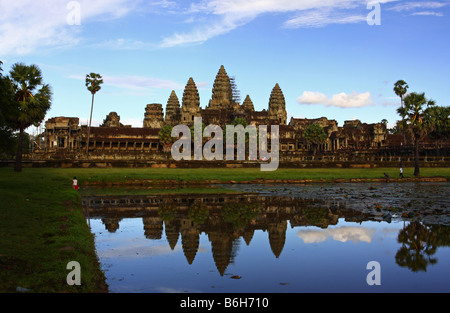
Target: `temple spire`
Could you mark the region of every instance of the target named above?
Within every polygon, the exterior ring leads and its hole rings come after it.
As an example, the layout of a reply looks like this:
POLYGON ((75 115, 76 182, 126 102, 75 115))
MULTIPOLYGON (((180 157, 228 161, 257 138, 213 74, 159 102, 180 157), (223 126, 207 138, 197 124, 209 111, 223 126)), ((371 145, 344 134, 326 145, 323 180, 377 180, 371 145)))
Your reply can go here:
POLYGON ((278 83, 276 83, 276 84, 272 90, 269 101, 269 106, 268 110, 269 116, 270 119, 275 120, 281 125, 286 125, 287 118, 287 114, 285 106, 285 99, 282 91, 278 83))
POLYGON ((254 106, 252 101, 249 95, 247 95, 242 105, 245 110, 255 111, 254 110, 254 106))
POLYGON ((225 70, 224 66, 222 65, 219 70, 216 76, 212 91, 212 97, 209 103, 208 108, 215 109, 225 109, 232 108, 233 102, 233 98, 231 85, 229 77, 225 70))
POLYGON ((196 85, 192 77, 189 79, 184 91, 182 100, 181 117, 181 122, 187 125, 193 125, 194 117, 201 116, 200 99, 198 90, 196 85))
POLYGON ((179 123, 181 119, 180 109, 180 105, 179 100, 174 90, 173 89, 169 98, 166 106, 165 119, 165 123, 173 126, 179 124, 179 123))

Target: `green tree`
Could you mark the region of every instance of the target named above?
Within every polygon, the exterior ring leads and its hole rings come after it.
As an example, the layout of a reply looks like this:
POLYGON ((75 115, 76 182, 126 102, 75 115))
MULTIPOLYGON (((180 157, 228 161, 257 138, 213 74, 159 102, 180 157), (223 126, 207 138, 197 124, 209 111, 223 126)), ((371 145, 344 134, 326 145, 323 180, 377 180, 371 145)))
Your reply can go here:
POLYGON ((315 124, 310 124, 306 129, 303 134, 304 139, 309 143, 313 145, 314 153, 315 155, 316 153, 317 145, 323 143, 324 143, 327 138, 327 135, 322 127, 318 124, 313 123, 315 124))
POLYGON ((434 106, 435 102, 432 100, 427 100, 424 93, 416 93, 414 92, 407 95, 404 99, 404 106, 397 109, 398 114, 401 116, 404 123, 405 130, 412 140, 414 145, 414 165, 415 163, 414 175, 419 177, 419 142, 429 133, 433 130, 433 124, 432 117, 430 113, 430 107, 434 106))
POLYGON ((14 96, 14 89, 11 81, 8 76, 3 76, 1 65, 4 63, 0 60, 0 158, 3 154, 3 156, 9 157, 14 154, 15 139, 12 128, 9 124, 7 118, 9 112, 13 106, 14 96))
POLYGON ((103 80, 101 74, 91 73, 88 75, 86 75, 86 79, 85 84, 89 92, 90 91, 92 95, 92 98, 91 109, 87 140, 86 152, 86 156, 88 156, 89 151, 90 137, 90 133, 92 118, 94 99, 95 94, 101 89, 101 84, 103 84, 103 80))
POLYGON ((174 142, 177 138, 171 136, 171 131, 172 133, 173 126, 169 125, 164 125, 160 130, 158 134, 159 139, 163 146, 163 151, 165 152, 169 152, 171 151, 171 147, 174 142))
POLYGON ((38 66, 34 65, 26 65, 22 63, 15 63, 10 72, 10 76, 14 91, 14 97, 11 108, 7 114, 7 119, 14 130, 18 130, 19 134, 17 146, 16 161, 14 169, 16 172, 20 172, 22 168, 22 152, 24 133, 25 129, 32 125, 39 125, 45 117, 46 113, 51 105, 52 93, 49 85, 43 83, 42 73, 38 66))
POLYGON ((441 106, 433 106, 429 108, 429 112, 431 116, 432 122, 434 126, 430 134, 429 133, 430 138, 437 140, 435 141, 443 140, 446 144, 448 139, 450 135, 450 121, 449 117, 450 113, 450 106, 445 107, 441 106))

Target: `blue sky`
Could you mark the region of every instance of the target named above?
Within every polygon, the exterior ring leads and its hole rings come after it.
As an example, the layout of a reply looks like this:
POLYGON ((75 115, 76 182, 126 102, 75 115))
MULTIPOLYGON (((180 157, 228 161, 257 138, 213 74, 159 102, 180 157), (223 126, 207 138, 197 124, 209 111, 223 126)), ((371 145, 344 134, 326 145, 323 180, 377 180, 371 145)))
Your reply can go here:
POLYGON ((150 103, 167 103, 171 90, 175 90, 180 100, 189 77, 193 78, 199 88, 201 107, 206 107, 210 98, 214 80, 220 66, 224 65, 228 74, 234 77, 242 99, 249 94, 257 110, 267 109, 271 89, 278 83, 284 93, 288 117, 318 118, 322 116, 337 120, 340 126, 346 120, 357 118, 366 123, 380 122, 385 117, 391 127, 398 118, 396 111, 400 101, 393 91, 393 85, 399 78, 407 81, 410 91, 422 92, 439 105, 446 106, 450 105, 449 87, 450 57, 450 0, 418 1, 396 0, 371 1, 359 0, 214 0, 182 1, 81 0, 77 1, 53 0, 39 1, 25 0, 0 0, 0 60, 4 61, 3 70, 7 73, 15 62, 38 65, 43 72, 44 81, 52 86, 54 95, 52 106, 46 118, 58 116, 78 116, 85 125, 90 113, 91 97, 84 84, 85 75, 91 72, 102 74, 104 81, 101 91, 96 94, 93 118, 94 125, 100 124, 109 112, 114 111, 120 115, 122 123, 141 128, 146 105, 150 103), (379 21, 379 25, 368 25, 372 21, 379 21))

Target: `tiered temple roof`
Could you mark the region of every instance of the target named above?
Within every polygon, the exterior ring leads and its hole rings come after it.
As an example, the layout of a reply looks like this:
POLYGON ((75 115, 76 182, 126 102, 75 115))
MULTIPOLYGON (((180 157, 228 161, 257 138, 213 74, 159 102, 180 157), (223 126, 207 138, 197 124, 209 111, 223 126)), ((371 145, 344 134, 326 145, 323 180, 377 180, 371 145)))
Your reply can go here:
POLYGON ((181 116, 181 123, 188 125, 192 125, 194 121, 194 117, 201 116, 200 99, 198 90, 196 84, 191 76, 188 81, 184 91, 182 99, 181 116))
POLYGON ((212 97, 207 108, 216 109, 232 109, 234 105, 233 100, 232 90, 229 77, 225 70, 224 66, 222 65, 219 70, 214 83, 212 91, 212 97))
POLYGON ((277 83, 272 90, 269 101, 269 108, 268 112, 269 114, 269 118, 276 120, 278 120, 279 124, 285 125, 286 124, 287 116, 285 105, 285 99, 282 91, 280 87, 277 83))
POLYGON ((165 123, 172 126, 177 125, 180 121, 181 119, 180 106, 179 100, 174 90, 172 90, 171 94, 168 100, 166 108, 165 123))
POLYGON ((154 104, 148 104, 146 107, 145 112, 145 116, 143 124, 144 129, 145 128, 160 128, 163 126, 164 122, 164 116, 162 104, 156 103, 152 103, 154 104))
POLYGON ((252 101, 249 95, 247 95, 243 102, 242 106, 244 109, 245 110, 254 111, 254 106, 252 101))

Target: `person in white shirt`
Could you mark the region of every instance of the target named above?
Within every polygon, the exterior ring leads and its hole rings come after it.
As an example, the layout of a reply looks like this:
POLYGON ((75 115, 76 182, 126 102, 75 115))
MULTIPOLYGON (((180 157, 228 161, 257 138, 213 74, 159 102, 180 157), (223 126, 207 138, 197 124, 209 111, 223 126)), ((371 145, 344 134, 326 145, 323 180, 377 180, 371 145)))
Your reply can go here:
POLYGON ((79 189, 78 182, 76 177, 74 177, 73 182, 73 187, 76 191, 77 190, 79 189))

